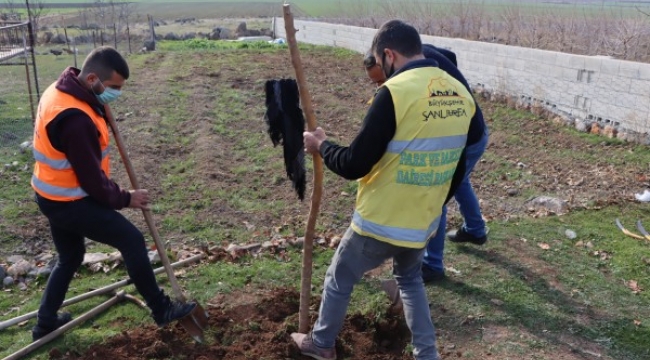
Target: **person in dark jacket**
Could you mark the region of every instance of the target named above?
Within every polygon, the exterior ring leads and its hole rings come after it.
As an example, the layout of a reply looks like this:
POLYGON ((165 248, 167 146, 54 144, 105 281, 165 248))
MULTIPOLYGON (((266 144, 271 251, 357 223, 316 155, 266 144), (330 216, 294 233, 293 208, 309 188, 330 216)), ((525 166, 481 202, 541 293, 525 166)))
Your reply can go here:
POLYGON ((72 278, 84 259, 86 238, 115 247, 120 251, 130 278, 150 309, 157 325, 163 326, 190 313, 197 304, 172 301, 159 287, 149 260, 143 234, 117 210, 127 207, 146 209, 150 200, 147 190, 123 190, 110 177, 110 153, 109 134, 104 105, 118 98, 129 75, 129 68, 124 58, 113 48, 101 47, 92 51, 85 60, 81 70, 70 67, 64 70, 57 81, 47 88, 39 103, 34 132, 34 170, 31 182, 39 208, 48 219, 54 245, 58 253, 58 261, 49 278, 39 306, 37 323, 32 330, 33 341, 39 339, 71 320, 70 313, 57 313, 62 304, 72 278))
POLYGON ((470 121, 475 111, 474 99, 464 85, 440 69, 436 61, 423 56, 420 36, 415 28, 398 20, 392 20, 382 25, 373 39, 372 50, 387 80, 379 89, 364 119, 362 127, 349 146, 342 146, 329 141, 322 127, 304 134, 305 151, 320 154, 326 167, 343 178, 360 180, 351 225, 344 235, 326 272, 318 318, 310 333, 292 333, 291 337, 304 355, 321 360, 336 360, 335 342, 342 327, 353 289, 366 272, 392 259, 394 277, 403 301, 405 320, 412 334, 413 356, 418 360, 439 360, 434 327, 421 274, 422 259, 428 239, 437 231, 444 203, 464 177, 464 153, 470 121))
MULTIPOLYGON (((488 229, 483 219, 479 203, 470 181, 470 175, 474 167, 483 154, 487 146, 488 138, 488 130, 481 110, 477 103, 475 116, 471 120, 466 147, 465 160, 465 176, 453 195, 458 204, 464 222, 460 229, 451 231, 446 234, 450 241, 458 243, 470 243, 482 245, 487 241, 487 233, 488 229)), ((445 205, 438 231, 429 241, 423 261, 422 271, 423 281, 428 282, 438 281, 445 278, 443 259, 447 208, 445 205)), ((449 50, 438 48, 430 44, 422 44, 422 51, 425 58, 432 59, 438 62, 438 67, 459 81, 470 91, 469 85, 462 73, 458 70, 455 53, 449 50)), ((364 59, 364 66, 370 79, 379 86, 387 79, 371 53, 367 53, 364 59)))

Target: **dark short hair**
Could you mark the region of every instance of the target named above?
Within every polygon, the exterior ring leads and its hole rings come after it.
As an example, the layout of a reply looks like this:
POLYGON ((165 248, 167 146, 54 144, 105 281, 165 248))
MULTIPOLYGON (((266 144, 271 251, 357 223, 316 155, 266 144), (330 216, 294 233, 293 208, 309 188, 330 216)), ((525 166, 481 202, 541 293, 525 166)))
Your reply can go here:
POLYGON ((376 59, 374 55, 373 55, 371 51, 368 51, 365 55, 363 61, 363 63, 366 69, 369 69, 376 65, 376 59))
POLYGON ((386 22, 382 25, 374 36, 371 48, 373 54, 382 54, 386 48, 390 49, 397 52, 406 57, 411 57, 422 53, 422 44, 420 36, 417 30, 412 26, 400 20, 391 20, 386 22))
POLYGON ((109 79, 115 71, 125 79, 128 79, 130 74, 128 65, 126 61, 118 51, 109 46, 103 46, 92 50, 85 60, 80 71, 84 74, 95 73, 99 78, 101 82, 109 79))

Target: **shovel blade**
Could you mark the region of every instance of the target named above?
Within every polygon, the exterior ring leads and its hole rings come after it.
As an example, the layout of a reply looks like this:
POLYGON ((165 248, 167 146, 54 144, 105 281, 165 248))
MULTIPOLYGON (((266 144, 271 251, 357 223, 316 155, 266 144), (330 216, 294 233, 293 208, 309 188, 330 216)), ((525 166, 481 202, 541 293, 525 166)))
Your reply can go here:
POLYGON ((203 344, 205 340, 203 330, 196 323, 191 314, 190 314, 178 320, 178 322, 185 330, 195 341, 203 344))
POLYGON ((381 279, 381 287, 383 291, 387 294, 393 305, 398 305, 401 301, 400 293, 395 279, 381 279))
POLYGON ((196 306, 190 314, 196 323, 200 328, 204 330, 208 328, 208 314, 206 310, 199 303, 194 300, 195 301, 197 305, 196 306))
POLYGON ((189 314, 182 318, 178 320, 179 323, 195 341, 200 343, 204 343, 204 331, 208 326, 208 315, 204 308, 196 301, 196 306, 189 314))

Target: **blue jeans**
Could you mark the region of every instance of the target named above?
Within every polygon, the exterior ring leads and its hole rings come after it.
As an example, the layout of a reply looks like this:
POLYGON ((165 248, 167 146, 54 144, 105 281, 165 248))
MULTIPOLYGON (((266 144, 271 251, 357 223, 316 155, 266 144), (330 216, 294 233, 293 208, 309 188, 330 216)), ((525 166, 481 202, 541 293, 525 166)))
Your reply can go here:
POLYGON ((440 360, 436 348, 435 328, 432 321, 427 298, 421 276, 421 265, 424 249, 412 249, 395 246, 372 238, 360 235, 348 228, 338 248, 326 273, 318 320, 315 323, 312 334, 315 345, 325 348, 335 347, 335 341, 343 325, 353 288, 361 279, 364 273, 381 265, 386 259, 393 258, 393 274, 397 282, 404 307, 406 323, 411 331, 415 358, 419 360, 440 360))
MULTIPOLYGON (((487 127, 482 137, 479 142, 469 146, 466 149, 466 173, 464 178, 458 187, 454 195, 455 199, 459 205, 459 209, 464 221, 462 227, 465 232, 475 237, 482 237, 486 235, 486 227, 481 212, 478 200, 470 182, 470 175, 474 167, 485 151, 488 141, 488 131, 487 127)), ((428 242, 423 260, 423 264, 434 271, 440 272, 444 272, 443 257, 444 247, 446 232, 446 224, 447 206, 443 206, 441 218, 437 233, 428 242)))

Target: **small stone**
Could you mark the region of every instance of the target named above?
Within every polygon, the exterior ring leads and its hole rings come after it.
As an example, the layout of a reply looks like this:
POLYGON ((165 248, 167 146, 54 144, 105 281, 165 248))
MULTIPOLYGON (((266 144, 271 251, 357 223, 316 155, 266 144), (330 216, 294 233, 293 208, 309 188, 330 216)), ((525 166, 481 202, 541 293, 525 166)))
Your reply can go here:
POLYGON ((19 282, 17 286, 18 286, 19 290, 24 291, 26 291, 28 287, 27 286, 24 282, 19 282))
POLYGON ((339 244, 341 241, 341 237, 339 236, 334 236, 330 241, 329 247, 332 248, 336 248, 339 244))
POLYGON ((577 236, 576 232, 572 230, 568 229, 566 230, 565 231, 565 236, 570 239, 575 239, 577 236))
POLYGON ((298 247, 302 247, 304 243, 304 237, 298 237, 300 238, 296 238, 292 243, 294 246, 298 247))
POLYGON ((322 246, 323 245, 324 245, 328 242, 323 238, 318 238, 316 241, 317 244, 322 246))
POLYGON ((84 261, 83 259, 82 265, 94 264, 95 263, 108 261, 109 255, 104 253, 86 253, 84 256, 84 261))
POLYGON ((42 278, 48 278, 52 271, 52 269, 48 267, 41 267, 43 268, 39 268, 37 273, 37 277, 42 278))
POLYGON ((602 133, 609 138, 615 138, 618 132, 614 127, 610 125, 606 125, 603 129, 602 133))
POLYGON ((24 258, 22 255, 12 255, 7 258, 7 262, 11 264, 15 264, 25 259, 24 258))
POLYGON ((150 263, 154 264, 160 262, 160 257, 158 253, 158 251, 149 251, 148 254, 148 256, 150 263))
POLYGON ((39 262, 47 263, 48 262, 54 257, 52 253, 46 252, 47 253, 42 253, 38 255, 34 258, 34 261, 38 263, 39 262))
POLYGON ((513 196, 519 195, 517 194, 519 193, 518 189, 515 188, 511 188, 507 190, 507 195, 512 197, 513 196))
POLYGON ((21 276, 28 274, 32 267, 32 264, 25 260, 22 260, 12 265, 7 269, 7 273, 12 276, 16 277, 21 276))
POLYGON ((564 214, 568 212, 568 203, 564 200, 557 198, 550 197, 546 196, 539 196, 527 202, 527 204, 539 209, 539 208, 544 209, 548 211, 554 212, 556 214, 564 214))
POLYGON ((597 123, 593 123, 591 127, 590 132, 592 134, 597 135, 601 133, 601 128, 599 124, 597 123))
POLYGON ((3 279, 3 286, 8 287, 12 285, 13 285, 14 281, 13 277, 9 276, 8 276, 3 279))

